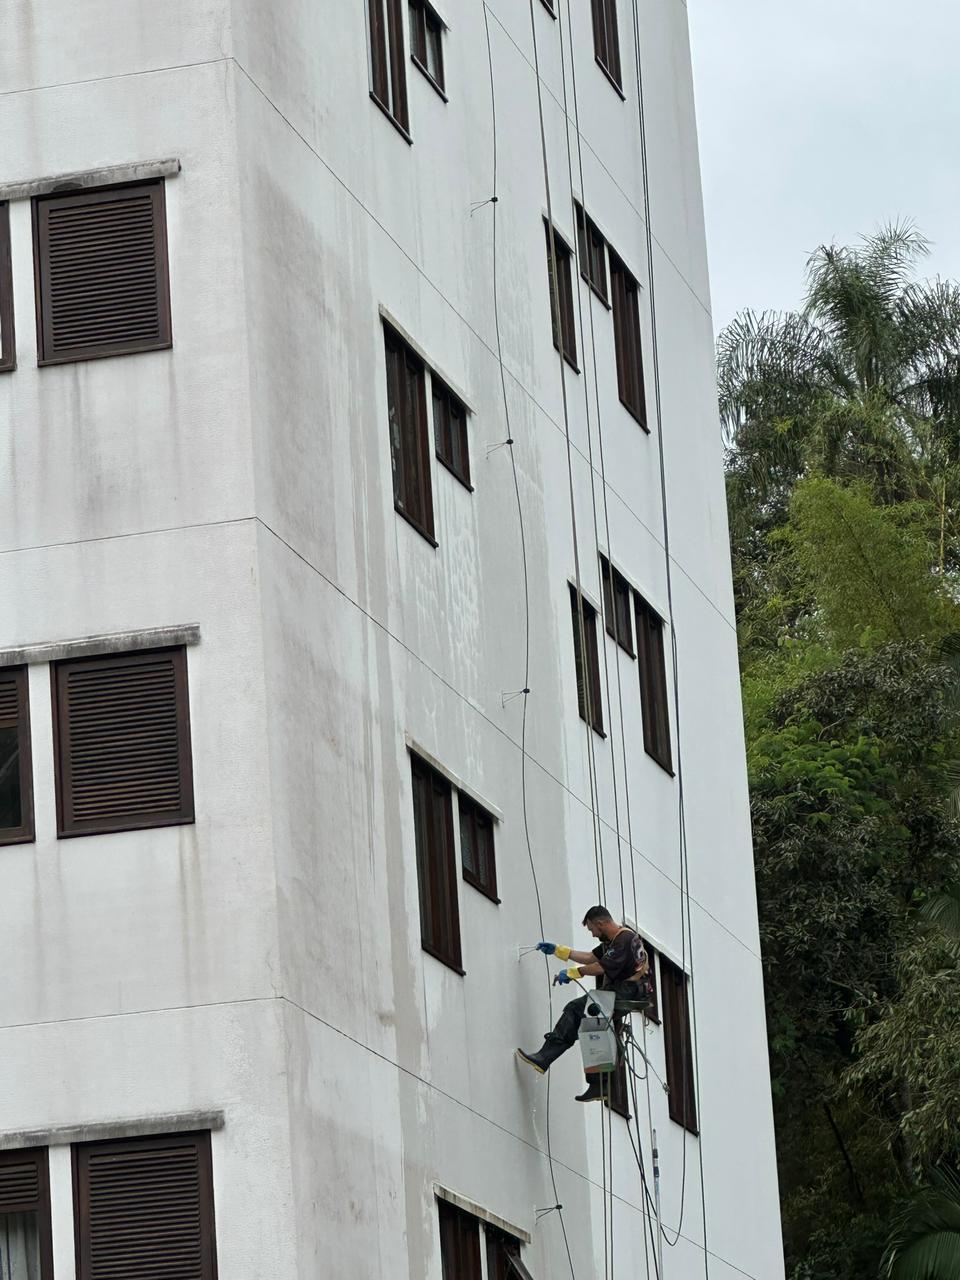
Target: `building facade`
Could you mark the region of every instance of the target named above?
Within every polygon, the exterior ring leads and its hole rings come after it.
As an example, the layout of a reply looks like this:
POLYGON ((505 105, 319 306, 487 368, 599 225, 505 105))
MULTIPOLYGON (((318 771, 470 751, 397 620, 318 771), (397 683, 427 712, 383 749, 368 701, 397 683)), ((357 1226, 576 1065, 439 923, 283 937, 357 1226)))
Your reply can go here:
POLYGON ((418 1280, 782 1276, 774 1148, 687 22, 684 0, 271 0, 13 0, 0 43, 0 954, 0 1275, 6 1280, 124 1277, 418 1280), (636 923, 654 955, 658 1008, 630 1019, 633 1039, 610 1106, 580 1107, 576 1049, 542 1079, 515 1060, 514 1046, 536 1047, 566 997, 532 947, 541 935, 584 948, 583 912, 598 899, 636 923))

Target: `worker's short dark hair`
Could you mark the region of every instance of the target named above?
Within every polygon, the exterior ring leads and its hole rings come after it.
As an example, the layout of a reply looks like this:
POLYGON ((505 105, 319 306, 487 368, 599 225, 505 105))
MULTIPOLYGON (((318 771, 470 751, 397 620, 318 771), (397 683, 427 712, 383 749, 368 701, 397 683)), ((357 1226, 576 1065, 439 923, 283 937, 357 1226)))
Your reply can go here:
POLYGON ((588 909, 581 924, 586 925, 590 922, 597 922, 612 921, 613 917, 607 908, 601 904, 597 904, 588 909))

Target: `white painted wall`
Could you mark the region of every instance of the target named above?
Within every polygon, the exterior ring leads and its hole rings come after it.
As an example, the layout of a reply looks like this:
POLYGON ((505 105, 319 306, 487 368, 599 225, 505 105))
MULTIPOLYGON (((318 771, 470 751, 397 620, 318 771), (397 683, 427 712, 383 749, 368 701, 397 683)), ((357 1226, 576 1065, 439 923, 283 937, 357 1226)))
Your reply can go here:
MULTIPOLYGON (((368 98, 364 5, 291 0, 150 4, 137 0, 17 0, 0 51, 0 182, 176 154, 184 172, 167 183, 174 341, 171 352, 36 369, 29 206, 12 208, 19 370, 0 379, 0 646, 196 621, 203 639, 188 655, 198 821, 194 827, 56 841, 46 668, 31 671, 37 843, 0 851, 0 883, 8 910, 0 962, 12 976, 0 1023, 0 1131, 218 1107, 227 1120, 213 1140, 221 1275, 440 1280, 434 1187, 438 1182, 533 1233, 527 1265, 542 1280, 566 1274, 557 1215, 535 1227, 535 1209, 555 1202, 546 1156, 545 1083, 516 1069, 511 1050, 547 1029, 544 965, 515 955, 539 930, 521 817, 520 702, 500 699, 524 684, 522 592, 515 496, 505 438, 493 308, 490 206, 493 137, 482 4, 444 0, 448 104, 408 65, 412 147, 368 98), (496 832, 500 906, 459 884, 464 978, 420 951, 407 738, 415 740, 504 814, 496 832), (434 461, 435 551, 393 512, 380 308, 388 310, 471 404, 472 495, 434 461)), ((684 1138, 655 1089, 650 1108, 660 1139, 665 1224, 683 1232, 664 1274, 691 1279, 702 1272, 701 1152, 711 1272, 775 1280, 782 1270, 758 945, 685 5, 678 0, 640 3, 691 888, 702 1138, 684 1138)), ((515 0, 488 3, 498 115, 500 327, 532 578, 527 807, 547 934, 585 946, 578 920, 597 896, 586 732, 577 714, 567 582, 574 572, 564 415, 550 327, 542 222, 545 206, 530 9, 515 0)), ((658 609, 667 610, 658 448, 618 403, 610 315, 582 289, 581 374, 566 379, 583 587, 598 599, 597 543, 658 609)), ((572 188, 642 283, 647 277, 630 3, 619 0, 626 102, 595 66, 586 0, 559 0, 560 25, 534 0, 554 221, 569 239, 574 231, 563 105, 576 77, 584 177, 571 130, 572 188)), ((594 739, 606 899, 618 910, 622 858, 630 913, 667 953, 681 959, 677 784, 644 755, 636 667, 608 641, 607 739, 594 739), (629 792, 633 873, 625 838, 629 792)), ((550 1139, 578 1280, 604 1275, 601 1121, 572 1102, 580 1077, 572 1054, 552 1074, 550 1139)), ((615 1269, 645 1277, 642 1198, 623 1119, 611 1118, 615 1269)), ((67 1263, 69 1190, 58 1183, 58 1273, 67 1263)), ((650 1028, 650 1060, 663 1075, 662 1033, 650 1028)))

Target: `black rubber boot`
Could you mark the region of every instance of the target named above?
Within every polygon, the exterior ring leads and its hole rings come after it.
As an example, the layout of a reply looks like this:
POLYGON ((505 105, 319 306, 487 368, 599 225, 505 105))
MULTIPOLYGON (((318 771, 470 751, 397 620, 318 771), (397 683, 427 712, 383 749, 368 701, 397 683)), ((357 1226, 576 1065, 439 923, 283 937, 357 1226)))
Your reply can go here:
POLYGON ((545 1044, 540 1050, 534 1053, 529 1053, 518 1047, 515 1055, 523 1062, 532 1067, 540 1074, 544 1074, 552 1063, 564 1050, 551 1045, 545 1044))
POLYGON ((584 1103, 595 1101, 602 1101, 605 1095, 603 1088, 603 1076, 595 1076, 588 1078, 587 1089, 581 1094, 576 1096, 576 1101, 584 1103))

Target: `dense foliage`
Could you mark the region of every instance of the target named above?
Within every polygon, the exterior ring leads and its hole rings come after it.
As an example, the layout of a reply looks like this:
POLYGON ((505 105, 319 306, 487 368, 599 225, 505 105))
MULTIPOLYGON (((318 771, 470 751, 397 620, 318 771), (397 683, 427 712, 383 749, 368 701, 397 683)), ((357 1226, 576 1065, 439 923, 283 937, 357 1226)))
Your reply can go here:
POLYGON ((809 260, 805 309, 789 315, 742 315, 720 336, 719 373, 741 658, 786 1256, 790 1280, 872 1280, 879 1275, 940 1280, 960 1251, 960 985, 960 728, 960 287, 915 279, 925 243, 910 227, 889 227, 852 248, 825 246, 809 260))

